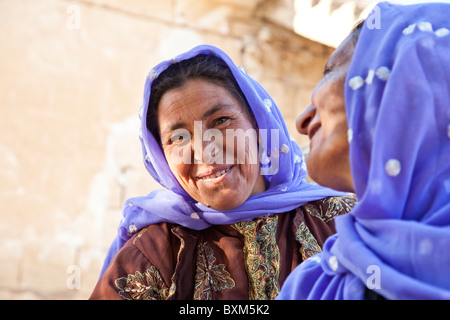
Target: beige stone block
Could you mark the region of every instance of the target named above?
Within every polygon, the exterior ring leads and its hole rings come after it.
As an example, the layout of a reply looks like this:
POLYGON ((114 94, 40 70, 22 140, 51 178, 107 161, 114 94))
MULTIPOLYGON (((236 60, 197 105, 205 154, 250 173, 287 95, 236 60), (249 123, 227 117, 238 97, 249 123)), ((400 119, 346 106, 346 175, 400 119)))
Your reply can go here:
POLYGON ((0 289, 0 300, 12 300, 16 297, 14 297, 14 293, 9 289, 6 289, 6 287, 2 289, 0 289))
POLYGON ((242 53, 242 42, 238 39, 228 37, 212 33, 207 33, 203 35, 206 44, 214 45, 224 51, 233 61, 237 65, 243 66, 242 53))
POLYGON ((36 242, 26 244, 24 250, 24 257, 22 261, 20 273, 20 281, 19 286, 22 291, 29 291, 38 294, 41 298, 48 299, 54 299, 60 297, 70 297, 71 295, 67 286, 67 281, 70 274, 66 273, 70 266, 74 265, 76 253, 76 249, 68 246, 61 246, 54 243, 44 243, 36 241, 36 242))
POLYGON ((101 268, 103 264, 105 253, 103 249, 98 247, 84 247, 79 250, 76 264, 72 266, 71 275, 75 276, 78 271, 79 275, 79 282, 75 283, 77 279, 69 279, 69 283, 68 290, 70 290, 74 299, 88 299, 92 292, 99 278, 101 268), (76 286, 73 284, 79 284, 76 286))
POLYGON ((238 17, 234 16, 229 20, 230 26, 230 36, 235 37, 239 39, 243 42, 245 42, 245 39, 249 37, 255 37, 264 25, 264 24, 258 21, 253 21, 253 23, 249 23, 248 17, 244 16, 245 17, 238 17))
MULTIPOLYGON (((193 30, 189 28, 179 27, 175 27, 170 29, 163 35, 165 39, 161 43, 158 50, 162 59, 160 60, 165 60, 170 59, 194 47, 205 43, 205 41, 202 34, 196 30, 193 30)), ((162 61, 158 61, 158 63, 162 61)))
POLYGON ((186 25, 195 29, 206 30, 216 33, 223 34, 228 34, 230 30, 229 21, 235 10, 236 9, 228 4, 213 0, 211 1, 202 1, 188 0, 186 1, 178 1, 175 6, 174 10, 175 14, 174 21, 179 24, 186 25))
POLYGON ((294 0, 274 0, 270 1, 267 1, 257 8, 257 16, 285 28, 289 30, 293 30, 294 20, 295 17, 294 0))
POLYGON ((5 238, 0 243, 0 263, 2 272, 0 274, 0 282, 2 288, 11 288, 16 290, 20 288, 20 280, 21 276, 20 271, 24 253, 23 244, 20 240, 16 239, 11 239, 5 238))
POLYGON ((258 5, 261 1, 259 0, 248 0, 244 1, 240 0, 216 0, 217 3, 225 4, 231 6, 241 9, 246 9, 249 11, 253 11, 258 5))
POLYGON ((165 1, 157 0, 87 0, 84 2, 88 2, 99 6, 106 9, 112 10, 116 10, 124 14, 135 15, 136 18, 143 16, 150 18, 163 20, 168 21, 173 21, 173 4, 176 0, 163 0, 165 1))

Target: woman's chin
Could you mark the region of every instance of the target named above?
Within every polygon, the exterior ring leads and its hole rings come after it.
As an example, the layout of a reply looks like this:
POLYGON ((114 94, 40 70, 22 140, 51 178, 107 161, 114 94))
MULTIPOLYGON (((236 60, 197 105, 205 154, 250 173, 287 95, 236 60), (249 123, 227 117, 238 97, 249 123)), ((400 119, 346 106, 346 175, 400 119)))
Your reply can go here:
POLYGON ((231 210, 236 208, 245 202, 246 199, 239 199, 239 197, 235 195, 230 195, 226 196, 218 196, 205 203, 205 201, 200 201, 204 204, 211 208, 216 210, 221 211, 231 210))

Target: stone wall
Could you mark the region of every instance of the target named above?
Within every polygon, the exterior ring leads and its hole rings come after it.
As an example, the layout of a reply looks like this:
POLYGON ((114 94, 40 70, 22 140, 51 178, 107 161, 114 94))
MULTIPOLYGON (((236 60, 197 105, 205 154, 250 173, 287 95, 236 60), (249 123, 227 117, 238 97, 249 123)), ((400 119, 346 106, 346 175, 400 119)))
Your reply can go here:
MULTIPOLYGON (((318 42, 328 45, 332 47, 337 47, 353 28, 357 21, 364 19, 369 15, 373 8, 379 1, 369 0, 355 0, 351 1, 345 0, 294 0, 294 10, 295 14, 294 19, 293 28, 296 33, 318 42)), ((399 0, 390 0, 390 2, 395 2, 399 0)))
POLYGON ((0 197, 3 207, 0 228, 0 299, 87 299, 96 282, 104 255, 116 232, 123 202, 127 197, 143 195, 158 187, 144 169, 138 137, 138 111, 141 101, 144 81, 149 69, 157 63, 199 44, 206 43, 219 46, 261 83, 277 102, 293 135, 301 144, 305 142, 295 131, 295 118, 308 105, 311 91, 320 78, 325 61, 333 49, 293 33, 294 0, 84 0, 74 1, 52 0, 22 0, 18 1, 0 1, 0 41, 2 45, 0 65, 0 197))

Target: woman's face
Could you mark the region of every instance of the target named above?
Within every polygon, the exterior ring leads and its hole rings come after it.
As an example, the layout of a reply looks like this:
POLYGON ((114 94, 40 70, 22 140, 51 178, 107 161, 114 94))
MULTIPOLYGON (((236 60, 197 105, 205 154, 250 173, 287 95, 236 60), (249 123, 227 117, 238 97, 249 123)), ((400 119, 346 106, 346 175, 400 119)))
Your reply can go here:
POLYGON ((198 202, 218 210, 226 210, 235 208, 247 200, 249 196, 265 191, 266 187, 263 178, 259 173, 259 164, 256 140, 257 134, 250 115, 231 93, 223 87, 206 80, 198 79, 192 79, 181 87, 169 90, 162 97, 158 106, 158 121, 163 151, 172 172, 180 184, 189 195, 198 202), (242 139, 243 133, 247 133, 251 138, 242 139))
POLYGON ((324 77, 315 88, 312 95, 312 102, 305 112, 298 117, 296 125, 299 132, 310 137, 310 151, 307 160, 308 173, 313 180, 322 185, 341 191, 353 192, 353 183, 351 174, 349 158, 348 129, 346 117, 344 92, 345 80, 355 46, 355 42, 350 35, 332 54, 326 65, 324 77))

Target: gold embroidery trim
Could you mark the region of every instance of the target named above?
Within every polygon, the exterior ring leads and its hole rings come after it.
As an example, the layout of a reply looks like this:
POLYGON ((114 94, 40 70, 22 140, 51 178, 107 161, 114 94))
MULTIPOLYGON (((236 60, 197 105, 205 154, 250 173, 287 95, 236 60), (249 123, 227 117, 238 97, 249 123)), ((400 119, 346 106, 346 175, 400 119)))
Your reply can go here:
POLYGON ((225 270, 225 264, 215 264, 216 260, 213 250, 207 242, 202 243, 197 245, 197 264, 195 280, 194 300, 211 300, 213 291, 218 291, 235 287, 235 282, 232 278, 229 272, 225 270))
POLYGON ((316 239, 310 231, 304 222, 302 222, 297 230, 295 235, 296 239, 301 245, 299 250, 302 256, 303 261, 316 254, 322 251, 316 239))
POLYGON ((336 216, 350 212, 353 207, 356 203, 356 199, 349 197, 341 196, 343 197, 329 197, 316 201, 309 203, 304 204, 303 207, 309 214, 318 218, 325 222, 328 222, 335 218, 336 216), (326 211, 322 208, 325 207, 326 211), (321 203, 318 206, 317 203, 321 203))
POLYGON ((279 280, 278 282, 280 262, 280 254, 278 246, 276 242, 276 236, 278 221, 278 216, 273 216, 260 218, 252 221, 245 221, 234 224, 234 228, 244 236, 244 249, 245 265, 249 280, 249 298, 252 300, 262 300, 275 299, 280 290, 279 280))
POLYGON ((167 298, 169 294, 169 290, 163 280, 158 270, 152 265, 147 271, 143 273, 136 271, 135 274, 128 274, 128 276, 116 279, 114 283, 119 290, 118 294, 124 299, 131 300, 163 300, 167 298))

